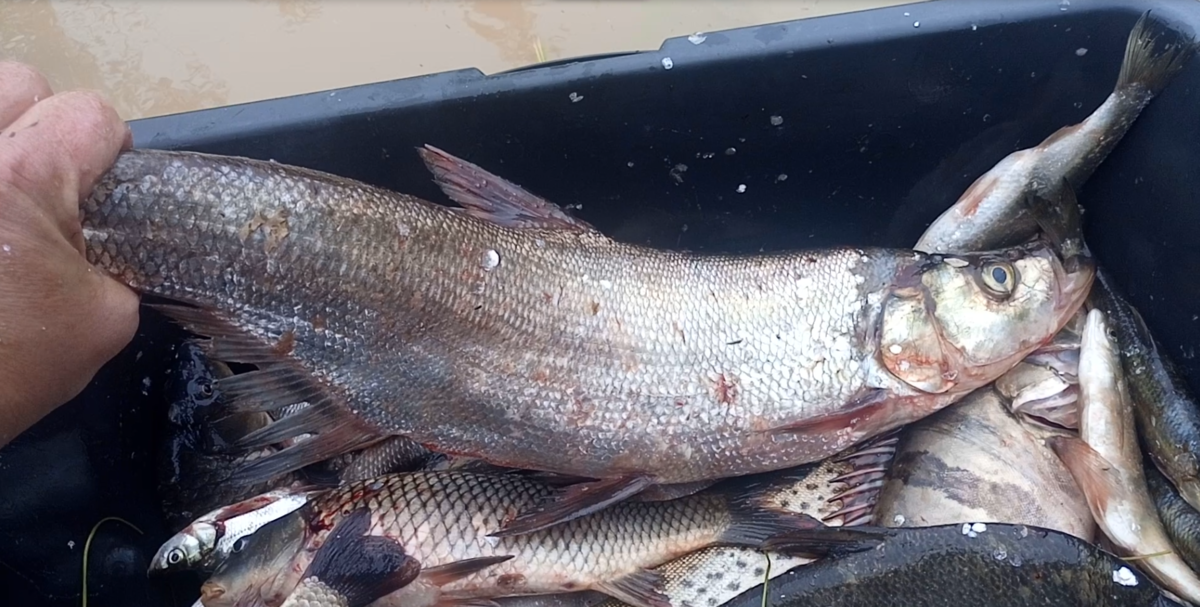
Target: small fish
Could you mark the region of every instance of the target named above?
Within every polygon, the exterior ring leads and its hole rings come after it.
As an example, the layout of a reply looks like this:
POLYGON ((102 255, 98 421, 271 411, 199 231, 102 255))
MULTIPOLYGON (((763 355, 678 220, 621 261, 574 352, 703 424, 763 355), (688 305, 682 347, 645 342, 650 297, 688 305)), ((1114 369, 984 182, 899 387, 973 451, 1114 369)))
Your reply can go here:
POLYGON ((927 228, 914 248, 927 252, 956 253, 994 249, 1020 242, 1036 231, 1035 220, 1019 202, 1031 192, 1041 191, 1054 199, 1056 189, 1069 188, 1077 191, 1115 147, 1149 102, 1165 88, 1195 53, 1194 42, 1189 38, 1171 45, 1159 55, 1153 54, 1157 40, 1149 29, 1152 23, 1147 10, 1137 21, 1128 38, 1123 62, 1113 91, 1103 104, 1081 123, 1061 128, 1036 146, 1011 153, 978 179, 959 199, 927 228))
POLYGON ((232 478, 240 466, 279 451, 274 445, 246 452, 234 446, 239 439, 268 425, 273 420, 265 413, 233 413, 218 387, 219 380, 234 375, 227 365, 209 359, 195 342, 185 340, 177 349, 166 383, 167 419, 158 460, 158 483, 163 513, 172 529, 182 529, 198 515, 297 482, 298 474, 285 474, 260 482, 240 482, 232 478))
MULTIPOLYGON (((316 496, 305 508, 311 533, 285 570, 290 573, 304 570, 313 552, 348 513, 367 506, 371 516, 368 534, 398 540, 406 554, 422 564, 419 579, 380 600, 379 605, 405 605, 411 607, 486 602, 499 597, 596 590, 638 607, 670 607, 659 587, 662 577, 649 569, 693 551, 712 546, 760 547, 774 535, 821 524, 815 519, 777 508, 775 484, 742 479, 684 498, 662 502, 626 502, 545 530, 511 537, 490 537, 506 518, 551 491, 551 487, 520 476, 450 472, 412 472, 348 484, 316 496)), ((300 581, 289 573, 273 580, 274 592, 288 593, 300 581)), ((233 579, 226 584, 242 586, 233 579)))
MULTIPOLYGON (((818 464, 810 464, 794 470, 764 475, 775 488, 772 500, 776 508, 813 517, 830 526, 855 526, 870 522, 880 488, 893 458, 898 439, 894 433, 874 440, 818 464)), ((762 584, 764 579, 773 579, 793 568, 812 562, 812 557, 740 547, 711 547, 687 554, 654 569, 663 579, 663 591, 673 607, 713 607, 728 601, 747 589, 762 584)), ((627 604, 615 599, 608 599, 601 607, 620 607, 627 604)))
POLYGON ((364 607, 414 581, 421 572, 421 564, 406 554, 399 542, 386 537, 367 535, 371 517, 367 508, 359 508, 343 518, 331 532, 329 538, 315 553, 300 582, 280 607, 364 607))
MULTIPOLYGON (((881 605, 1023 607, 1034 605, 1086 605, 1090 607, 1162 607, 1178 605, 1135 568, 1090 543, 1069 534, 1023 525, 969 522, 958 525, 895 529, 871 528, 841 529, 829 527, 804 532, 810 541, 826 550, 829 555, 771 581, 766 589, 766 607, 805 607, 828 604, 843 607, 877 607, 881 605)), ((764 589, 760 586, 744 592, 722 607, 761 607, 764 603, 764 589)), ((799 543, 794 536, 787 541, 799 543)))
POLYGON ((1200 571, 1200 513, 1189 505, 1170 482, 1154 465, 1152 461, 1146 460, 1143 466, 1150 495, 1154 502, 1165 531, 1182 559, 1194 571, 1200 571))
POLYGON ((1175 364, 1163 350, 1136 309, 1123 298, 1110 275, 1101 270, 1089 297, 1089 305, 1103 311, 1108 322, 1116 333, 1120 346, 1121 361, 1133 404, 1138 433, 1157 467, 1178 489, 1183 498, 1195 509, 1200 509, 1200 403, 1175 364))
MULTIPOLYGON (((239 441, 246 450, 308 437, 238 470, 239 480, 262 480, 352 451, 388 436, 406 436, 430 449, 477 458, 499 466, 596 479, 566 488, 509 520, 497 536, 528 533, 596 512, 656 485, 686 484, 778 470, 818 461, 934 412, 998 376, 1052 337, 1080 306, 1092 281, 1091 257, 1065 254, 1057 239, 1040 239, 1001 251, 955 256, 927 255, 904 249, 843 248, 758 255, 703 255, 653 249, 614 241, 549 203, 471 192, 458 210, 315 171, 263 161, 186 152, 135 150, 122 153, 81 207, 88 260, 136 290, 173 302, 152 305, 205 340, 206 353, 219 361, 260 366, 219 382, 241 411, 276 411, 297 403, 310 404, 239 441)), ((426 148, 428 165, 448 160, 448 155, 426 148)), ((454 167, 434 176, 452 180, 454 167)), ((1081 235, 1078 224, 1062 228, 1081 235)))
POLYGON ((241 539, 252 534, 267 524, 291 513, 304 506, 313 495, 311 491, 303 488, 290 488, 270 491, 231 505, 221 507, 202 516, 164 542, 151 561, 149 573, 188 570, 212 570, 231 554, 241 539))
POLYGON ((1090 510, 1106 537, 1128 557, 1136 557, 1138 566, 1169 591, 1194 604, 1200 604, 1200 579, 1179 556, 1166 533, 1149 494, 1143 468, 1143 458, 1135 427, 1133 408, 1125 380, 1115 336, 1111 334, 1103 312, 1094 308, 1089 312, 1082 342, 1079 369, 1081 405, 1079 438, 1054 437, 1047 440, 1062 460, 1085 494, 1090 510))
POLYGON ((299 583, 301 571, 292 571, 290 567, 296 553, 302 549, 308 533, 308 527, 303 512, 297 510, 267 523, 253 533, 239 538, 227 558, 223 560, 201 586, 199 603, 204 607, 257 607, 278 606, 299 583))
POLYGON ((1083 492, 1057 456, 1043 441, 1062 432, 1030 421, 1010 411, 1010 406, 996 390, 989 386, 972 393, 966 399, 903 430, 896 460, 879 497, 874 524, 889 527, 928 527, 969 522, 1022 524, 1060 531, 1090 542, 1094 537, 1096 527, 1083 492))

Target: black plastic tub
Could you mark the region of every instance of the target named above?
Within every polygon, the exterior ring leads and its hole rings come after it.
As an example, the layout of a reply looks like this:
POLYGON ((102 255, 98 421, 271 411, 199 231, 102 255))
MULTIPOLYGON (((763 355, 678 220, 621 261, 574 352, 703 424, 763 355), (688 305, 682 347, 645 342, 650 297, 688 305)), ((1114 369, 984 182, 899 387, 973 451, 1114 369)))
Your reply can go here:
MULTIPOLYGON (((1035 144, 1060 126, 1078 122, 1102 102, 1115 82, 1127 35, 1142 9, 1189 35, 1200 21, 1200 3, 1189 0, 955 0, 919 4, 670 39, 659 50, 536 67, 487 77, 471 69, 134 122, 136 146, 241 155, 312 167, 446 203, 413 149, 427 142, 474 162, 565 206, 617 239, 698 250, 754 251, 842 244, 912 246, 922 230, 980 174, 1011 151, 1035 144)), ((182 334, 148 311, 136 341, 101 372, 89 389, 0 452, 0 605, 80 605, 84 543, 95 523, 113 515, 135 524, 141 533, 112 520, 100 526, 89 549, 89 605, 189 606, 197 596, 197 579, 147 580, 148 559, 168 533, 156 501, 153 440, 164 414, 161 380, 182 334)), ((1146 111, 1081 193, 1090 244, 1191 379, 1200 388, 1200 280, 1200 98, 1200 61, 1194 61, 1146 111)))

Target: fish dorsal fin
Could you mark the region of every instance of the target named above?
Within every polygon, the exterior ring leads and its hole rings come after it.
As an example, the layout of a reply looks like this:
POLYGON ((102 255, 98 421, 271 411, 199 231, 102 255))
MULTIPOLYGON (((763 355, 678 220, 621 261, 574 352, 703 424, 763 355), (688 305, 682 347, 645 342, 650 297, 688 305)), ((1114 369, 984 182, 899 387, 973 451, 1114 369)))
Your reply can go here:
POLYGON ((202 338, 198 343, 202 351, 213 360, 257 365, 260 370, 216 380, 214 388, 229 397, 233 411, 275 410, 292 404, 307 403, 299 412, 285 416, 236 440, 237 449, 250 449, 290 442, 287 447, 275 453, 249 461, 234 471, 229 482, 256 484, 362 447, 380 439, 382 435, 354 415, 341 392, 304 369, 299 362, 278 346, 240 329, 218 311, 175 304, 145 303, 148 307, 170 318, 187 330, 202 338))
POLYGON ((580 232, 598 232, 591 225, 566 213, 561 207, 529 192, 517 185, 477 166, 430 145, 418 149, 419 154, 434 177, 434 181, 449 198, 463 207, 466 213, 480 219, 508 227, 529 228, 562 229, 580 232))
POLYGON ((505 537, 521 535, 544 529, 585 516, 632 497, 650 486, 653 482, 647 476, 629 476, 575 484, 557 490, 527 511, 522 512, 489 536, 492 537, 505 537))
POLYGON ((420 562, 406 554, 402 545, 393 538, 368 534, 371 516, 369 509, 362 507, 345 516, 333 529, 329 538, 316 552, 302 579, 306 582, 316 582, 340 595, 347 607, 363 607, 407 585, 417 578, 421 571, 420 562))

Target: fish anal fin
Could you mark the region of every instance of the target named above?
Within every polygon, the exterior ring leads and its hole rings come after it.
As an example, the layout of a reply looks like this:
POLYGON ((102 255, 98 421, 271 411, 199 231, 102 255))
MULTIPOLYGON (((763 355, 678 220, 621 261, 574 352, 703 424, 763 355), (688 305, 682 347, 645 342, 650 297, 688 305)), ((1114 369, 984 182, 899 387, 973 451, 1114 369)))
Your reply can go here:
POLYGON ((230 480, 236 483, 259 483, 361 447, 382 437, 381 433, 354 414, 339 391, 304 369, 300 362, 291 355, 294 337, 290 333, 277 344, 248 333, 218 311, 175 304, 146 304, 206 340, 199 344, 207 356, 217 361, 258 365, 258 370, 217 379, 215 389, 228 393, 232 411, 241 412, 272 410, 299 403, 309 403, 300 411, 277 420, 236 440, 235 444, 238 449, 253 449, 282 443, 306 434, 311 436, 270 455, 247 462, 236 470, 230 480))
POLYGON ((799 530, 773 538, 767 542, 766 549, 796 555, 800 555, 815 558, 844 555, 874 549, 888 536, 888 530, 865 526, 850 529, 843 527, 821 526, 812 528, 799 530))
POLYGON ((591 225, 568 214, 556 204, 528 192, 519 186, 480 167, 430 145, 418 149, 419 154, 434 177, 434 181, 450 199, 462 206, 469 215, 507 227, 562 229, 583 232, 596 232, 591 225))
POLYGON ((369 528, 371 515, 367 508, 359 508, 345 517, 334 527, 328 540, 317 551, 301 579, 318 581, 322 585, 340 595, 348 607, 363 607, 407 585, 417 578, 421 571, 420 562, 408 555, 400 543, 384 536, 365 535, 369 528))
POLYGON ((630 476, 571 485, 559 490, 528 512, 521 513, 498 530, 489 535, 493 537, 504 537, 520 535, 540 530, 596 512, 608 506, 632 497, 653 484, 650 478, 645 476, 630 476))
POLYGON ((604 581, 595 585, 594 589, 617 599, 634 607, 672 607, 669 598, 662 593, 661 588, 663 581, 661 574, 650 570, 643 570, 612 580, 604 581))
POLYGON ((1047 437, 1046 442, 1061 460, 1082 491, 1094 516, 1098 521, 1103 520, 1110 499, 1129 490, 1123 487, 1120 473, 1114 468, 1110 462, 1080 438, 1065 436, 1047 437))
POLYGON ((887 392, 883 390, 873 390, 862 397, 850 403, 841 409, 825 415, 817 416, 770 428, 765 431, 774 433, 825 434, 856 428, 862 422, 877 415, 889 402, 887 392))
POLYGON ((437 566, 424 568, 421 575, 435 586, 444 586, 452 583, 488 568, 512 559, 515 555, 503 555, 505 556, 482 557, 460 560, 437 566))

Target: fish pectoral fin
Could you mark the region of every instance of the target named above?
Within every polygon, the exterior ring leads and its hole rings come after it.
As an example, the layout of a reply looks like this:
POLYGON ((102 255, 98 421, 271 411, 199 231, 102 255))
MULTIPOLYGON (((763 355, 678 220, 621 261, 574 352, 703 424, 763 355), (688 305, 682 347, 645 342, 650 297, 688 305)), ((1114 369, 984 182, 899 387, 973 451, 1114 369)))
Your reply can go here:
POLYGON ((255 484, 273 479, 306 466, 364 446, 379 439, 381 434, 354 415, 341 394, 302 368, 297 360, 265 340, 243 331, 218 311, 182 305, 146 303, 146 305, 173 320, 187 330, 204 338, 199 344, 200 349, 213 360, 257 365, 259 370, 216 379, 214 388, 229 396, 232 410, 236 412, 272 410, 299 403, 309 403, 301 411, 277 420, 235 441, 235 448, 247 451, 273 445, 305 435, 310 435, 275 453, 243 464, 232 475, 230 482, 255 484))
POLYGON ((810 558, 837 557, 876 548, 885 540, 889 532, 885 529, 865 526, 850 528, 821 525, 822 526, 798 530, 772 538, 765 543, 764 549, 810 558))
POLYGON ((345 516, 333 529, 328 540, 318 549, 303 576, 304 580, 314 579, 341 596, 349 607, 363 607, 411 583, 421 572, 420 563, 407 554, 400 543, 388 537, 366 534, 370 526, 371 512, 364 506, 345 516))
POLYGON ((594 589, 626 603, 634 607, 672 607, 669 598, 660 591, 663 579, 660 573, 644 569, 617 579, 596 584, 594 589))
POLYGON ((561 229, 582 232, 599 232, 589 224, 568 214, 559 206, 527 191, 515 184, 475 165, 432 146, 426 145, 417 151, 434 177, 434 181, 449 198, 463 207, 469 215, 507 227, 561 229))
POLYGON ((490 537, 505 537, 525 534, 540 530, 593 513, 638 494, 652 484, 651 478, 644 476, 632 476, 576 484, 558 490, 528 512, 522 513, 491 534, 490 537))
POLYGON ((1120 495, 1130 490, 1123 487, 1120 473, 1111 463, 1080 438, 1064 436, 1054 436, 1046 439, 1047 443, 1063 463, 1082 491, 1095 518, 1100 521, 1107 510, 1109 501, 1113 496, 1120 495))
POLYGON ((871 417, 882 410, 888 404, 887 391, 880 389, 874 389, 863 396, 849 403, 836 412, 809 418, 788 424, 768 428, 765 432, 780 433, 818 434, 829 433, 854 428, 863 420, 871 417))
POLYGON ((515 555, 502 555, 504 556, 482 557, 460 560, 437 566, 423 569, 421 573, 429 582, 437 586, 444 586, 474 574, 488 568, 512 559, 515 555))

